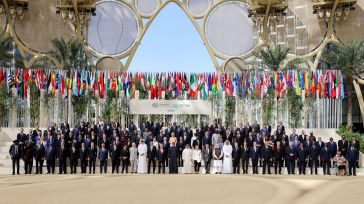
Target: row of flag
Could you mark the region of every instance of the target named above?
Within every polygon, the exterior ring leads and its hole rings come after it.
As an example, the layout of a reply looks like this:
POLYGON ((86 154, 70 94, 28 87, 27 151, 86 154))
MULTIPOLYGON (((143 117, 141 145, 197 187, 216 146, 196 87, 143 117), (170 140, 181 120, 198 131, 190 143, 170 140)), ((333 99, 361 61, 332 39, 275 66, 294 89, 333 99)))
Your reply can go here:
POLYGON ((81 96, 86 95, 90 91, 101 98, 105 98, 109 89, 113 90, 118 94, 122 94, 129 98, 136 99, 136 91, 142 92, 150 94, 150 99, 160 99, 164 98, 167 92, 172 92, 176 96, 186 93, 192 98, 207 99, 210 95, 219 96, 224 92, 229 96, 242 97, 248 97, 254 95, 257 97, 263 97, 269 94, 268 89, 274 89, 275 97, 280 98, 284 97, 288 89, 292 88, 296 90, 296 94, 300 96, 324 98, 342 99, 344 96, 343 76, 341 70, 318 70, 314 72, 307 70, 292 70, 272 72, 251 71, 247 71, 231 73, 190 73, 176 72, 148 73, 112 71, 96 71, 40 69, 0 68, 0 83, 5 83, 8 89, 15 87, 20 97, 28 97, 29 82, 33 81, 39 89, 44 89, 53 94, 57 92, 65 98, 71 93, 77 96, 81 96))

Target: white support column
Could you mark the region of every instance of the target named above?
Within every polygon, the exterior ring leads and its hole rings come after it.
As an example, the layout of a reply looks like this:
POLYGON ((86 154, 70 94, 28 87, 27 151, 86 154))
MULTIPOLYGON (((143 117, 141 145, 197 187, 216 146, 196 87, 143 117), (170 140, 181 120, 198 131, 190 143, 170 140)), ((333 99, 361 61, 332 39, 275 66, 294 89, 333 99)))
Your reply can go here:
POLYGON ((96 90, 95 92, 95 96, 97 99, 95 102, 95 123, 98 123, 99 117, 99 99, 100 101, 99 96, 99 90, 96 90))
POLYGON ((222 121, 221 119, 222 123, 223 124, 224 124, 226 120, 226 101, 225 94, 226 94, 224 90, 222 93, 222 121))
POLYGON ((52 122, 58 125, 59 113, 59 94, 58 90, 55 91, 54 100, 54 115, 53 119, 54 121, 52 122))
POLYGON ((17 108, 18 110, 17 101, 18 96, 17 91, 17 90, 14 86, 11 90, 12 92, 12 99, 15 103, 12 105, 11 110, 11 120, 10 127, 11 127, 15 128, 17 124, 17 108))
POLYGON ((73 127, 73 113, 72 98, 73 95, 71 89, 68 89, 68 93, 69 91, 68 96, 68 115, 67 119, 68 117, 68 122, 71 127, 73 127))
POLYGON ((40 113, 39 118, 39 127, 44 128, 45 126, 45 91, 44 89, 40 89, 40 108, 39 115, 40 113))
POLYGON ((28 89, 27 92, 28 93, 26 99, 26 111, 27 109, 25 116, 24 126, 26 127, 30 127, 30 119, 31 121, 30 114, 30 89, 28 89))

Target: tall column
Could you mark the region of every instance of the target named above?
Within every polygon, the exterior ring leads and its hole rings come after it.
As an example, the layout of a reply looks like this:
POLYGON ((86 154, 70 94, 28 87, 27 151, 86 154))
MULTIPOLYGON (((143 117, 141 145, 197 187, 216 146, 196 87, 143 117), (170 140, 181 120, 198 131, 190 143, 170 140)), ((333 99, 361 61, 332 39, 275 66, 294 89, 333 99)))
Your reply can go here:
POLYGON ((73 119, 72 121, 73 117, 73 113, 72 100, 72 94, 73 96, 71 89, 68 89, 68 96, 67 101, 68 99, 67 103, 68 101, 68 113, 67 122, 69 123, 70 127, 73 127, 73 119))
POLYGON ((99 99, 100 101, 99 96, 99 90, 96 90, 95 93, 95 95, 97 99, 95 102, 95 123, 98 123, 99 117, 99 99))
POLYGON ((54 107, 53 122, 54 123, 58 125, 59 113, 59 94, 58 90, 55 91, 54 100, 54 107))
POLYGON ((30 89, 28 89, 27 92, 28 93, 26 99, 26 109, 28 113, 26 114, 25 115, 24 122, 24 126, 26 127, 30 127, 30 119, 31 121, 30 112, 30 89))
POLYGON ((12 104, 11 111, 11 122, 10 126, 14 128, 16 127, 17 121, 17 108, 18 110, 17 101, 18 96, 17 94, 17 90, 14 86, 11 90, 12 92, 12 101, 14 101, 14 104, 12 104))
POLYGON ((39 115, 40 113, 39 118, 39 127, 44 128, 45 126, 45 91, 44 89, 40 89, 40 108, 39 115))
POLYGON ((224 124, 226 120, 226 104, 225 91, 223 91, 222 94, 222 124, 224 124))

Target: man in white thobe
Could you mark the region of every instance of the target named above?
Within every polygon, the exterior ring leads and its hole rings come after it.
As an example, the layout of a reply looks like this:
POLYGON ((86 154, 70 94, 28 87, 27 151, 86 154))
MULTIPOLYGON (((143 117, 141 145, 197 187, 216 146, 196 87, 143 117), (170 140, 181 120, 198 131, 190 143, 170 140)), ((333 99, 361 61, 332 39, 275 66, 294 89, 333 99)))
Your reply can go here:
POLYGON ((139 156, 138 159, 138 168, 137 173, 143 174, 147 173, 147 159, 146 161, 147 153, 147 146, 144 141, 144 139, 141 139, 141 144, 139 144, 138 149, 139 156))
POLYGON ((226 174, 230 174, 232 171, 232 147, 229 141, 227 140, 226 140, 224 145, 223 148, 222 147, 224 157, 223 162, 223 173, 226 174))
POLYGON ((192 172, 192 158, 193 152, 191 151, 193 151, 188 144, 187 144, 185 148, 182 153, 183 165, 183 173, 187 174, 191 174, 192 172))

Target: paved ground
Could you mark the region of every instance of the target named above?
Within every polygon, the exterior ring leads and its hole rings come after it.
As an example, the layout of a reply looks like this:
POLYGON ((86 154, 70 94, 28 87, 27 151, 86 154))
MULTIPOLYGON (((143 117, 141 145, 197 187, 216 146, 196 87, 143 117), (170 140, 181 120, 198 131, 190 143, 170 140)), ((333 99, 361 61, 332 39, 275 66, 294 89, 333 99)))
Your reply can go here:
POLYGON ((350 203, 363 203, 364 197, 362 190, 364 183, 364 177, 343 177, 305 176, 284 176, 221 175, 116 175, 33 175, 29 176, 23 175, 18 176, 0 175, 0 204, 17 203, 34 203, 41 204, 45 203, 49 204, 58 203, 66 204, 75 203, 130 203, 135 204, 142 203, 159 204, 168 203, 178 204, 193 203, 229 204, 248 203, 291 203, 319 204, 326 203, 343 203, 350 200, 350 203))

